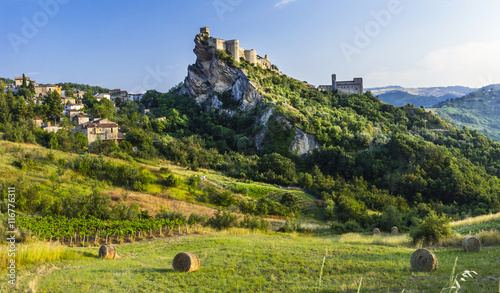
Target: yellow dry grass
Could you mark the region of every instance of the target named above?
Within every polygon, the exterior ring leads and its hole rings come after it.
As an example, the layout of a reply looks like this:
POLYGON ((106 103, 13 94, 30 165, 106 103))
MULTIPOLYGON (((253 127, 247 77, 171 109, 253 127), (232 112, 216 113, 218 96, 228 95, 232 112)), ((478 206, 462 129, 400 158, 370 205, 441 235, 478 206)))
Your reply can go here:
POLYGON ((193 213, 197 213, 203 215, 211 217, 217 209, 209 207, 186 202, 171 198, 166 198, 145 193, 130 191, 119 188, 108 193, 114 201, 124 198, 123 195, 126 191, 127 196, 125 202, 128 206, 136 202, 141 208, 147 210, 149 214, 154 216, 162 209, 177 211, 182 212, 186 217, 193 213))
MULTIPOLYGON (((32 264, 38 264, 51 261, 57 261, 67 259, 74 259, 81 256, 77 253, 72 251, 65 246, 46 242, 33 242, 35 243, 16 244, 15 251, 15 262, 16 266, 24 266, 32 264)), ((6 269, 11 259, 9 255, 10 249, 8 245, 2 245, 0 248, 0 264, 3 270, 6 269)))
POLYGON ((387 246, 396 247, 407 247, 411 245, 411 240, 407 234, 399 234, 395 235, 391 234, 385 234, 385 233, 378 235, 368 235, 357 233, 347 233, 341 235, 338 241, 342 243, 363 244, 371 244, 387 246))
POLYGON ((451 222, 450 225, 452 228, 459 227, 474 225, 496 220, 500 220, 500 213, 495 213, 497 214, 491 214, 479 216, 478 217, 468 218, 463 220, 451 222))

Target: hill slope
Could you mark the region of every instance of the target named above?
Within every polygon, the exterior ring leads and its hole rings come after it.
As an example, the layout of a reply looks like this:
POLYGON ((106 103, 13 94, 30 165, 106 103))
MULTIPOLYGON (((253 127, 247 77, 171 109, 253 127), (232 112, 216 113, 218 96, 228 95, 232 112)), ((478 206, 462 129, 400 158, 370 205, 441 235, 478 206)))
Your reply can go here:
POLYGON ((398 86, 390 86, 386 87, 366 89, 372 92, 372 94, 376 96, 383 102, 396 106, 403 106, 409 104, 414 105, 418 107, 423 106, 427 108, 445 100, 463 96, 475 90, 476 89, 459 86, 440 87, 420 88, 405 88, 398 86))
POLYGON ((448 120, 459 127, 465 126, 471 129, 475 129, 496 141, 500 141, 500 85, 490 85, 460 98, 452 99, 438 103, 432 111, 443 118, 448 120))
MULTIPOLYGON (((194 183, 184 182, 180 199, 230 207, 243 213, 255 215, 294 216, 296 202, 304 203, 303 212, 315 201, 323 208, 323 219, 344 223, 350 221, 349 228, 361 227, 367 229, 379 223, 384 213, 396 209, 401 216, 401 230, 409 229, 432 209, 456 217, 500 211, 500 146, 475 131, 459 129, 425 109, 410 105, 398 107, 383 103, 371 94, 345 95, 333 91, 319 92, 305 83, 274 71, 255 66, 242 59, 237 61, 224 51, 215 51, 204 36, 196 36, 195 41, 196 64, 189 66, 185 82, 166 93, 148 91, 141 102, 150 109, 150 114, 139 113, 137 103, 125 102, 116 113, 112 106, 103 115, 121 126, 126 135, 123 143, 96 141, 87 149, 86 139, 81 133, 78 138, 69 125, 57 133, 48 133, 33 125, 30 114, 42 114, 43 107, 29 104, 27 110, 24 97, 0 92, 0 125, 5 133, 4 140, 37 143, 48 148, 77 153, 90 152, 124 159, 130 162, 148 160, 152 162, 166 159, 193 170, 210 169, 241 182, 255 181, 298 190, 304 202, 268 192, 252 197, 253 189, 243 184, 225 188, 229 193, 211 189, 193 190, 194 183), (11 122, 9 113, 15 113, 11 122)), ((109 164, 103 159, 85 154, 71 161, 73 168, 61 161, 70 174, 90 176, 93 180, 125 189, 161 194, 163 190, 174 186, 176 181, 166 181, 168 174, 133 164, 109 164)), ((19 196, 29 203, 34 195, 48 199, 21 207, 21 212, 47 215, 58 214, 81 215, 73 208, 72 199, 95 195, 90 187, 77 193, 63 192, 55 194, 46 191, 57 187, 57 181, 44 184, 42 194, 33 185, 27 193, 19 196), (56 205, 62 200, 66 201, 62 208, 56 205)), ((45 164, 45 157, 36 155, 36 159, 29 157, 17 157, 16 166, 21 169, 45 164)), ((87 101, 88 110, 98 110, 107 105, 87 101)), ((52 179, 65 169, 52 162, 52 179)))

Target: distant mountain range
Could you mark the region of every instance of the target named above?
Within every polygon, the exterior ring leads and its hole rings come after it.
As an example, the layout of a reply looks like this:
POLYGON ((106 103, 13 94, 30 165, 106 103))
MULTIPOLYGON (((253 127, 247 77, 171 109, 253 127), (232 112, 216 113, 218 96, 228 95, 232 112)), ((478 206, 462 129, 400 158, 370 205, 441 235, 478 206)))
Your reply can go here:
POLYGON ((388 87, 371 88, 365 89, 370 91, 373 95, 378 97, 381 101, 396 106, 402 106, 410 104, 417 106, 431 107, 440 102, 459 97, 461 97, 468 94, 478 89, 460 86, 437 87, 421 88, 406 88, 399 86, 386 86, 388 87))
POLYGON ((475 129, 496 141, 500 141, 500 84, 487 86, 462 97, 438 103, 433 109, 428 109, 447 120, 460 127, 465 126, 470 129, 475 129))

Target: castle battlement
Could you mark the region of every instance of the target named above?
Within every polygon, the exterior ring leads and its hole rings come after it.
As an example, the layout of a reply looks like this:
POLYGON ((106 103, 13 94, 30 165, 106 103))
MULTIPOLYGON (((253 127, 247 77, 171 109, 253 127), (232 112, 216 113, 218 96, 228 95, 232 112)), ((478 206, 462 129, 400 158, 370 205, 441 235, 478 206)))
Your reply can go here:
POLYGON ((264 58, 258 55, 256 50, 246 50, 239 46, 239 39, 230 40, 226 40, 210 37, 210 32, 209 27, 201 27, 200 30, 200 35, 206 35, 208 38, 208 44, 213 47, 217 50, 222 50, 229 53, 238 63, 241 57, 242 58, 247 61, 254 65, 259 65, 266 69, 271 69, 271 63, 267 54, 264 58))
POLYGON ((336 78, 336 74, 332 74, 332 85, 319 85, 317 89, 320 91, 329 90, 338 90, 339 93, 350 94, 363 94, 364 89, 363 88, 363 79, 361 78, 355 78, 351 81, 337 81, 336 78))

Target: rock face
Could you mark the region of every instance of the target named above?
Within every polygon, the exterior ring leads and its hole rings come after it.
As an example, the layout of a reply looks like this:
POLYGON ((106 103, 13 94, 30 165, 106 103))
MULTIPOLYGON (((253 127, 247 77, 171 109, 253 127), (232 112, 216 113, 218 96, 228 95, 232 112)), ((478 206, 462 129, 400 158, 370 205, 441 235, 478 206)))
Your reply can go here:
POLYGON ((268 122, 273 113, 274 107, 274 105, 272 105, 267 108, 262 116, 258 117, 255 124, 263 128, 256 134, 255 140, 255 144, 256 150, 260 152, 262 149, 262 145, 268 128, 267 125, 268 122))
POLYGON ((216 94, 231 90, 232 94, 232 98, 236 101, 240 101, 240 110, 251 110, 262 101, 262 97, 257 90, 257 86, 249 80, 247 75, 243 70, 233 67, 221 60, 215 57, 215 49, 205 44, 202 38, 197 36, 195 40, 195 49, 193 50, 197 57, 196 63, 188 67, 188 74, 185 80, 184 84, 179 93, 188 95, 195 98, 199 104, 210 98, 209 108, 219 109, 222 103, 215 101, 219 99, 216 94))
POLYGON ((315 149, 320 148, 320 146, 315 136, 311 134, 307 134, 300 129, 299 129, 295 127, 295 138, 291 144, 290 148, 290 152, 295 153, 302 157, 306 157, 308 153, 315 149))
POLYGON ((230 116, 235 111, 228 109, 222 109, 223 103, 219 97, 221 93, 231 91, 231 95, 232 99, 239 102, 239 109, 243 111, 253 111, 257 106, 261 105, 261 114, 255 119, 255 126, 261 128, 256 133, 254 139, 254 145, 257 152, 261 152, 265 138, 268 140, 273 138, 266 138, 268 127, 268 123, 273 115, 276 115, 276 119, 282 127, 289 129, 294 128, 296 135, 289 148, 291 153, 296 153, 301 156, 305 156, 314 149, 320 147, 314 135, 304 133, 303 131, 295 127, 281 115, 275 113, 274 108, 274 104, 270 103, 263 105, 263 97, 258 90, 259 85, 250 80, 245 71, 234 67, 221 60, 216 57, 214 48, 209 46, 203 37, 197 36, 195 39, 195 47, 193 51, 197 57, 195 64, 189 66, 187 76, 179 93, 193 97, 200 104, 204 104, 207 111, 214 109, 227 112, 230 116))

